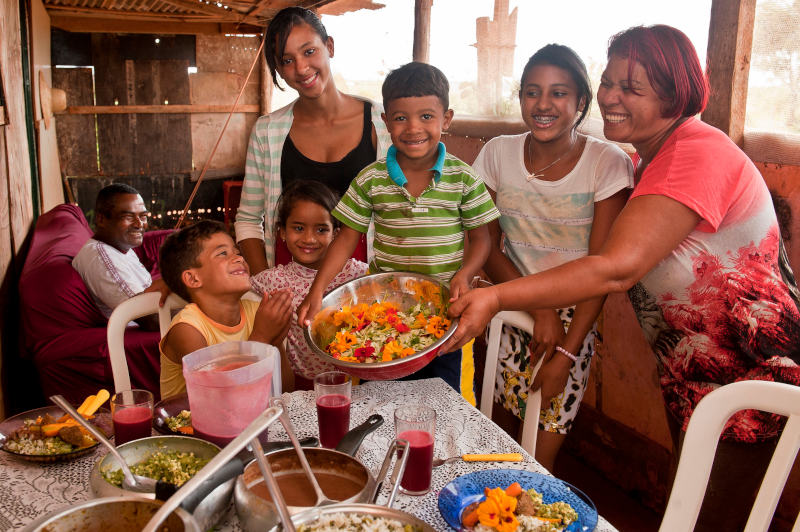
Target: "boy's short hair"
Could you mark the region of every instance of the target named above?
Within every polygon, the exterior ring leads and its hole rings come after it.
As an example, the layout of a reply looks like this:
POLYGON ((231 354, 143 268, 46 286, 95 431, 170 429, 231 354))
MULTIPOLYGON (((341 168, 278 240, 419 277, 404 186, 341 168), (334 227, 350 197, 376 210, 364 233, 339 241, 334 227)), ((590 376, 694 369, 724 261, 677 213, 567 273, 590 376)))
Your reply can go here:
POLYGON ((399 98, 414 97, 437 96, 446 112, 449 108, 449 83, 445 75, 437 68, 429 64, 418 62, 411 62, 391 71, 387 76, 382 85, 383 106, 386 111, 391 101, 399 98))
POLYGON ((211 220, 201 220, 190 226, 185 227, 169 235, 164 241, 160 249, 159 268, 163 279, 172 292, 177 294, 187 301, 192 301, 188 289, 182 279, 182 273, 188 269, 200 266, 198 259, 203 247, 203 243, 217 233, 229 234, 226 227, 222 222, 211 220))

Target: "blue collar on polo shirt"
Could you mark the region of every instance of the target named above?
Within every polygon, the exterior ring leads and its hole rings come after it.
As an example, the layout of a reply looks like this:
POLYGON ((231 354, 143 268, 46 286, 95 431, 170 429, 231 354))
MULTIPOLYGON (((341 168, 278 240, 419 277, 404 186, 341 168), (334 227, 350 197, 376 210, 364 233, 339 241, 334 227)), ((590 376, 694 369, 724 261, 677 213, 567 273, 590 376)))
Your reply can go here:
MULTIPOLYGON (((397 160, 396 156, 397 150, 393 144, 387 151, 386 161, 387 171, 389 176, 398 186, 402 187, 407 183, 407 179, 404 174, 397 160)), ((438 152, 437 159, 434 165, 430 170, 434 172, 434 180, 437 184, 440 179, 446 154, 446 146, 440 141, 438 145, 438 152)))

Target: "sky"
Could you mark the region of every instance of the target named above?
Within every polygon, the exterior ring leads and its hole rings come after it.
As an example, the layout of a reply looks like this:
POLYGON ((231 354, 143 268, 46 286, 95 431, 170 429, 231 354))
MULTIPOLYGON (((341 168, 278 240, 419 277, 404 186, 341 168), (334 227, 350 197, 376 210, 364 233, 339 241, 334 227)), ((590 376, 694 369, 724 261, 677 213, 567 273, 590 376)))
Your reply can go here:
MULTIPOLYGON (((674 0, 667 2, 644 0, 509 0, 509 11, 517 7, 517 33, 513 77, 518 78, 528 57, 543 45, 553 42, 570 46, 580 55, 590 70, 603 68, 608 39, 614 34, 633 25, 662 23, 677 27, 687 34, 696 47, 701 63, 705 63, 711 0, 674 0)), ((335 55, 332 61, 333 71, 349 81, 382 80, 388 71, 412 60, 414 0, 373 0, 387 6, 377 11, 363 10, 338 16, 323 16, 322 20, 335 43, 335 55)), ((495 0, 434 0, 431 18, 430 43, 430 63, 444 71, 453 86, 463 81, 475 81, 476 75, 476 17, 493 17, 495 0)), ((294 98, 294 94, 283 94, 278 97, 287 102, 294 98)))

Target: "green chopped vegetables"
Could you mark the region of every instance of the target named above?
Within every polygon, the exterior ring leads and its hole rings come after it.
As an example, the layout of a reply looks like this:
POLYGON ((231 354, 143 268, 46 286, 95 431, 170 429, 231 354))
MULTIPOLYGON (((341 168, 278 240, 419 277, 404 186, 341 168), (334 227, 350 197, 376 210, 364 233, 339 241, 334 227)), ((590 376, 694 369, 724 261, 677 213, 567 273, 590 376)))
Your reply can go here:
MULTIPOLYGON (((208 463, 209 459, 197 457, 193 452, 167 451, 157 451, 145 460, 131 466, 131 472, 135 474, 181 486, 193 476, 204 466, 208 463)), ((121 468, 113 471, 105 470, 102 474, 108 482, 119 487, 122 487, 123 474, 121 468)))

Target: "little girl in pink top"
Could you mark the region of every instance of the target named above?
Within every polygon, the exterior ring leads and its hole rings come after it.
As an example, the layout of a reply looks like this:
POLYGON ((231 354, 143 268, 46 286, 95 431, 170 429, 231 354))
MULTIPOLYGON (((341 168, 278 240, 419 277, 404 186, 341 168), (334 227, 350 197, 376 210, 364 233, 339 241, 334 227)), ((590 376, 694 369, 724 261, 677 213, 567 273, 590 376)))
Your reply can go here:
MULTIPOLYGON (((295 389, 312 389, 313 379, 317 374, 335 369, 332 365, 321 360, 312 353, 305 340, 302 329, 297 322, 296 309, 306 296, 340 224, 330 213, 338 202, 336 195, 322 183, 310 180, 300 180, 287 187, 280 196, 277 215, 279 236, 285 243, 292 256, 292 262, 262 271, 251 278, 251 286, 256 293, 268 293, 290 287, 293 295, 292 305, 294 314, 287 338, 287 354, 295 376, 295 389)), ((326 289, 328 291, 365 274, 368 268, 367 264, 351 258, 326 289)))

